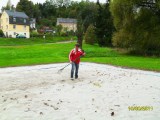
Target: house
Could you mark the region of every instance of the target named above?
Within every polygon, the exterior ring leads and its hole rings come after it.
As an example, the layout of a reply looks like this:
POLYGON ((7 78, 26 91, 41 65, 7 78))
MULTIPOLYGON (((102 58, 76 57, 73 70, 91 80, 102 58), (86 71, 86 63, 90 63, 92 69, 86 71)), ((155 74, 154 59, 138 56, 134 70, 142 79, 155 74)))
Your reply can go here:
POLYGON ((30 28, 34 30, 36 29, 36 19, 35 18, 31 18, 30 21, 30 28))
POLYGON ((0 30, 1 28, 1 16, 2 14, 0 12, 0 30))
POLYGON ((45 26, 41 27, 38 31, 40 34, 44 33, 42 34, 49 33, 53 33, 53 29, 47 26, 45 26))
POLYGON ((57 18, 57 25, 62 25, 64 31, 64 28, 67 28, 68 32, 69 31, 73 30, 75 32, 77 29, 77 19, 65 18, 57 18))
POLYGON ((16 38, 17 33, 18 34, 20 35, 24 35, 27 37, 25 38, 30 38, 30 33, 29 29, 30 25, 29 18, 24 12, 19 12, 12 10, 5 10, 2 12, 1 19, 1 28, 5 36, 5 37, 9 37, 16 38))

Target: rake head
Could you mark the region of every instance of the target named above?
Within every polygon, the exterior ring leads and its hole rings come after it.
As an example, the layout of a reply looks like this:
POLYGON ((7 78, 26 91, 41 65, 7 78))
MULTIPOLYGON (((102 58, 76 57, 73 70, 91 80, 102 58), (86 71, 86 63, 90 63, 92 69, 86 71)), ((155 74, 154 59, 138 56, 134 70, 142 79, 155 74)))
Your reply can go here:
POLYGON ((63 70, 63 68, 58 70, 58 74, 60 74, 63 70))

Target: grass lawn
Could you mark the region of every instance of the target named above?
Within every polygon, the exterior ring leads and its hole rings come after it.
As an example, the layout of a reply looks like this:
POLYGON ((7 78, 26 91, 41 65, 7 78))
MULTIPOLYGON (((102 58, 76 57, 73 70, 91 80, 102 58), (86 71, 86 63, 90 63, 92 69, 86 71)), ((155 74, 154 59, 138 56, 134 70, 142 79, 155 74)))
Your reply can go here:
MULTIPOLYGON (((74 46, 75 43, 56 43, 54 44, 41 44, 19 45, 13 46, 2 46, 0 43, 0 67, 16 66, 29 65, 42 64, 55 63, 64 62, 68 62, 68 55, 70 51, 74 46)), ((86 53, 86 56, 80 61, 108 64, 132 68, 142 69, 147 70, 160 71, 160 58, 152 57, 145 57, 133 56, 119 53, 116 51, 109 48, 101 48, 96 45, 90 45, 84 44, 83 47, 86 53)))
POLYGON ((44 38, 46 39, 40 38, 31 38, 27 39, 21 38, 13 39, 15 38, 0 38, 0 46, 10 46, 25 45, 31 45, 38 44, 53 43, 58 42, 71 40, 75 40, 76 39, 75 35, 74 37, 72 36, 62 37, 58 36, 54 36, 52 37, 47 38, 49 37, 44 38))

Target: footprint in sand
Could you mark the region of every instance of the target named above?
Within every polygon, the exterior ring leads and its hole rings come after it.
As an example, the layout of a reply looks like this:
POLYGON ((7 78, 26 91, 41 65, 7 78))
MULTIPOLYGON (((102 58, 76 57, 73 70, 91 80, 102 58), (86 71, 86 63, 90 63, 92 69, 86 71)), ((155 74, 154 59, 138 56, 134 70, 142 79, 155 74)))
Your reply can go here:
POLYGON ((8 99, 4 99, 3 102, 6 102, 7 100, 8 99))
POLYGON ((111 116, 114 116, 114 112, 111 112, 111 116))
POLYGON ((54 110, 58 110, 59 108, 52 105, 50 107, 54 108, 54 110))
POLYGON ((38 113, 41 115, 43 115, 43 112, 38 113))
POLYGON ((44 105, 49 106, 49 104, 48 103, 44 103, 44 105))

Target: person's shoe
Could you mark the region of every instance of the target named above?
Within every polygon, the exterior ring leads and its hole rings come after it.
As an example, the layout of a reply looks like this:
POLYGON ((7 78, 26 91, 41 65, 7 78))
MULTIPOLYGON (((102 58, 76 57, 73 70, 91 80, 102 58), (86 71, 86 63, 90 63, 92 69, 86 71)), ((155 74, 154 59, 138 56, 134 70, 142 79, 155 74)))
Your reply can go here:
POLYGON ((78 77, 75 77, 75 79, 78 79, 78 77))
POLYGON ((72 77, 71 80, 74 80, 72 77))

